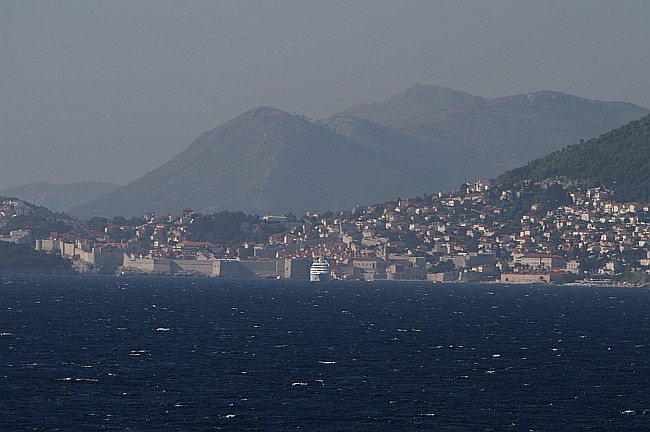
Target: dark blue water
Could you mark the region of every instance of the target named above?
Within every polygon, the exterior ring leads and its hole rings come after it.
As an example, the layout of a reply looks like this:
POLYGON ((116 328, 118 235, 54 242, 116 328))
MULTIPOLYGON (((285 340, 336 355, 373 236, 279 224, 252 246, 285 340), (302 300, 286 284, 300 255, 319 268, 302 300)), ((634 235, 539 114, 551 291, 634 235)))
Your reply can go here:
POLYGON ((226 280, 188 278, 110 278, 74 277, 0 277, 0 430, 106 430, 162 431, 245 430, 363 431, 570 430, 650 430, 650 290, 642 289, 570 287, 377 283, 341 283, 315 284, 280 281, 226 280))

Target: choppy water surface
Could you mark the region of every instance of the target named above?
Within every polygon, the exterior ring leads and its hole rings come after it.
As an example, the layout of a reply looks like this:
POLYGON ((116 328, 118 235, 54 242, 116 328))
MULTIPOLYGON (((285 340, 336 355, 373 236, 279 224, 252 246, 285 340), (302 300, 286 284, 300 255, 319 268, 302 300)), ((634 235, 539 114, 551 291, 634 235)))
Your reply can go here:
POLYGON ((341 283, 313 284, 300 282, 177 278, 0 277, 0 430, 132 430, 136 431, 191 430, 264 431, 287 430, 323 431, 510 430, 650 430, 650 292, 646 289, 393 283, 341 283))

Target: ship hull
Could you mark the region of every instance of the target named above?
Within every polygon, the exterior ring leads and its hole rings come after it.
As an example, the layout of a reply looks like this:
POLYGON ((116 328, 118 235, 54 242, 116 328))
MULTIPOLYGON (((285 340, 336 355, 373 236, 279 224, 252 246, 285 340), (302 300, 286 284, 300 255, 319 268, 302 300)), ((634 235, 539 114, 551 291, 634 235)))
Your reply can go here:
POLYGON ((321 274, 310 274, 310 281, 313 282, 326 282, 330 280, 330 279, 329 275, 323 273, 321 274))

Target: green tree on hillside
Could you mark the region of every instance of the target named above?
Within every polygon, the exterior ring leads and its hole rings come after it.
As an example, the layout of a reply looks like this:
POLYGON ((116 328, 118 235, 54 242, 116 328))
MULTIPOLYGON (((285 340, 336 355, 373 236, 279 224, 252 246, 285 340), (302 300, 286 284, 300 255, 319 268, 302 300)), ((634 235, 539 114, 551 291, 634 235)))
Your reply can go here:
POLYGON ((613 190, 615 199, 622 202, 629 201, 650 201, 650 115, 588 141, 566 147, 545 157, 530 162, 524 166, 510 171, 497 178, 499 182, 505 184, 519 183, 525 180, 540 181, 550 178, 563 177, 582 181, 587 187, 604 186, 613 190))

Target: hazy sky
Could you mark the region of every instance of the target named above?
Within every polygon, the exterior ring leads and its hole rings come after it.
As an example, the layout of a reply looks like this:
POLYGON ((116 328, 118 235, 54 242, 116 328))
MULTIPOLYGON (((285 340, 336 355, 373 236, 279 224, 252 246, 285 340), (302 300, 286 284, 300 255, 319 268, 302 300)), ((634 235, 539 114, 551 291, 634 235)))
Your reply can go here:
POLYGON ((650 108, 650 0, 526 1, 404 1, 312 1, 298 0, 270 1, 115 0, 48 1, 0 0, 0 189, 37 181, 60 183, 93 180, 125 184, 158 166, 187 147, 198 135, 255 106, 268 105, 320 119, 359 102, 377 101, 418 83, 439 85, 488 97, 550 89, 594 99, 626 101, 650 108))

